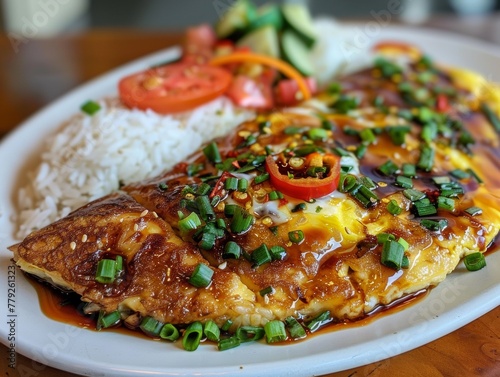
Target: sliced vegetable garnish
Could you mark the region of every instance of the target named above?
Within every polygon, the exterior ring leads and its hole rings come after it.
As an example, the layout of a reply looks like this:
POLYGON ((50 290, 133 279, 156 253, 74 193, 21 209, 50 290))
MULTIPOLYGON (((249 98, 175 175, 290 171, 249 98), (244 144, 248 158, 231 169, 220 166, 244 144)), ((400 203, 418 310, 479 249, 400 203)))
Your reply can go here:
POLYGON ((173 341, 177 340, 180 336, 180 334, 177 328, 172 324, 166 323, 162 328, 160 332, 160 338, 167 340, 173 341))
POLYGON ((302 325, 295 318, 290 316, 285 319, 285 324, 287 329, 288 329, 290 336, 294 339, 300 339, 306 337, 306 332, 302 325))
POLYGON ((185 331, 183 335, 182 342, 184 349, 188 351, 195 351, 198 347, 202 338, 203 334, 203 326, 200 321, 195 321, 188 326, 185 331))
POLYGON ((208 340, 216 342, 219 341, 220 337, 220 330, 216 323, 214 321, 210 320, 204 324, 204 333, 208 340))
POLYGON ((141 321, 140 328, 145 334, 146 334, 150 336, 155 337, 159 336, 164 325, 164 324, 152 317, 146 317, 141 321))
POLYGON ((324 311, 317 316, 311 320, 306 324, 307 328, 312 332, 313 332, 317 331, 320 327, 327 323, 331 321, 331 318, 330 311, 324 311))
POLYGON ((107 259, 103 259, 98 262, 96 277, 96 281, 103 284, 109 284, 115 281, 116 273, 116 264, 115 260, 107 259))
POLYGON ((120 97, 124 104, 132 108, 138 108, 142 110, 151 109, 158 113, 165 114, 185 111, 193 109, 222 95, 228 88, 232 79, 231 73, 223 68, 207 65, 196 65, 184 63, 175 63, 152 69, 125 77, 119 83, 119 89, 120 97))
POLYGON ((475 252, 466 256, 464 259, 464 263, 468 271, 476 271, 481 269, 485 267, 486 265, 486 260, 483 254, 479 252, 475 252))
POLYGON ((98 112, 101 108, 101 107, 97 102, 90 100, 89 100, 81 106, 81 110, 88 115, 92 116, 93 115, 98 112))
POLYGON ((100 315, 100 317, 98 321, 98 327, 103 328, 108 328, 113 326, 119 323, 121 319, 121 316, 119 311, 115 311, 110 313, 100 315))
POLYGON ((278 320, 271 320, 265 324, 264 328, 267 342, 270 343, 281 342, 286 340, 287 336, 284 323, 278 320))
POLYGON ((212 277, 214 273, 212 269, 206 265, 200 262, 195 268, 189 280, 192 285, 199 288, 206 287, 211 284, 212 277))
POLYGON ((262 64, 272 67, 278 70, 286 76, 296 81, 303 96, 303 100, 307 100, 311 98, 311 93, 302 75, 294 68, 289 64, 279 59, 273 58, 265 55, 248 52, 235 52, 233 53, 213 58, 209 63, 213 65, 224 65, 234 63, 246 63, 248 62, 262 64))
POLYGON ((327 195, 335 191, 338 185, 340 174, 340 158, 332 154, 322 154, 315 152, 308 155, 304 166, 300 169, 296 170, 287 168, 272 156, 266 157, 266 169, 268 172, 273 186, 284 194, 307 201, 327 195), (309 167, 318 167, 327 168, 323 175, 318 172, 315 177, 311 177, 307 172, 309 167))
POLYGON ((236 335, 229 338, 223 339, 221 339, 218 343, 218 350, 220 351, 224 351, 233 348, 238 347, 241 343, 239 338, 236 335))
POLYGON ((388 240, 383 244, 383 248, 381 258, 381 263, 386 266, 394 269, 398 270, 402 268, 403 259, 405 250, 403 245, 396 241, 388 240))
POLYGON ((236 334, 241 343, 260 340, 264 337, 265 333, 265 331, 263 327, 250 326, 242 326, 237 329, 236 334))

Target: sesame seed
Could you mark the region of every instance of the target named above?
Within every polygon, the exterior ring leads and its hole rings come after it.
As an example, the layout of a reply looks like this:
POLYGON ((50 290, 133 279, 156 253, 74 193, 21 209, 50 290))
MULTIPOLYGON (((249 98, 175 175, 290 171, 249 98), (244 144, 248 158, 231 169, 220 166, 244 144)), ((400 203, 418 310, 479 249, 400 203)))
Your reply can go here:
POLYGON ((143 217, 147 215, 149 211, 146 209, 140 214, 140 217, 143 217))
POLYGON ((81 241, 85 243, 87 241, 88 237, 85 233, 82 237, 81 241))
POLYGON ((77 249, 76 248, 76 243, 75 242, 71 242, 70 244, 70 248, 73 250, 77 249))
POLYGON ((220 270, 224 270, 227 266, 227 262, 222 262, 224 263, 221 263, 218 267, 220 270))
POLYGON ((139 225, 138 224, 134 224, 134 231, 138 231, 139 227, 139 225))
POLYGON ((158 214, 154 211, 152 213, 155 218, 158 218, 158 214))

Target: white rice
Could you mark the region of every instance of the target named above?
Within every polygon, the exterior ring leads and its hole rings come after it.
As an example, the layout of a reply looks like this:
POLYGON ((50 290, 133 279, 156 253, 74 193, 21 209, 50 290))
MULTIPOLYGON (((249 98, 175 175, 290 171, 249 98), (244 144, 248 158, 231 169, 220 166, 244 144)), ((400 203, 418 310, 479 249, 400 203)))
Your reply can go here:
POLYGON ((176 115, 163 116, 151 111, 130 110, 122 106, 117 99, 101 101, 101 110, 92 116, 79 113, 47 140, 38 167, 27 175, 29 183, 20 189, 18 198, 19 216, 18 220, 19 228, 16 236, 21 239, 31 232, 49 224, 88 202, 117 190, 120 182, 128 183, 155 176, 168 169, 184 159, 204 143, 215 137, 221 136, 242 122, 255 116, 254 112, 237 108, 227 98, 221 97, 192 111, 176 115))

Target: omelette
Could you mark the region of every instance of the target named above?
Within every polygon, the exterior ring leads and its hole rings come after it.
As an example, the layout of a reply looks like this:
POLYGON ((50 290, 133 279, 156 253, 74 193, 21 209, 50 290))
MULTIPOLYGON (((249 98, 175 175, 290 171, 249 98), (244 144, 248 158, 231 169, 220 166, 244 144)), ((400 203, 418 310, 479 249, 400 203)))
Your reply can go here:
POLYGON ((76 292, 87 305, 86 313, 99 312, 98 329, 122 324, 158 336, 161 328, 184 329, 195 323, 213 323, 231 335, 243 328, 263 328, 268 323, 283 323, 288 330, 280 340, 295 336, 297 326, 310 333, 326 323, 357 320, 390 303, 440 283, 464 258, 472 271, 485 267, 484 254, 494 242, 500 228, 499 90, 468 71, 440 67, 424 55, 407 61, 378 57, 372 67, 339 79, 299 108, 279 109, 261 114, 226 135, 207 144, 183 162, 158 177, 120 187, 120 191, 90 203, 49 226, 36 231, 11 248, 16 264, 25 272, 37 276, 59 288, 76 292))

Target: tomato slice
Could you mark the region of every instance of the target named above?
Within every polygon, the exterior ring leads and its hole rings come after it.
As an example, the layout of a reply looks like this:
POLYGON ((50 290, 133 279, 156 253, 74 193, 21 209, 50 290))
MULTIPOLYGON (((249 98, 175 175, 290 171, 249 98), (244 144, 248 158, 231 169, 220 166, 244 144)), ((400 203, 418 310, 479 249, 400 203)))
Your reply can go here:
MULTIPOLYGON (((291 106, 296 104, 300 102, 298 98, 298 94, 300 89, 296 81, 291 79, 284 79, 279 81, 276 87, 275 96, 277 103, 281 105, 287 106, 291 106)), ((315 94, 317 90, 317 85, 316 80, 312 77, 308 77, 304 79, 311 94, 315 94)))
POLYGON ((270 109, 273 107, 274 103, 272 95, 272 90, 270 85, 258 80, 253 79, 243 75, 239 75, 234 78, 226 93, 226 94, 235 104, 246 108, 265 109, 270 109))
POLYGON ((328 153, 324 155, 316 152, 307 156, 299 173, 293 169, 285 167, 289 163, 283 164, 277 162, 273 156, 266 157, 266 169, 270 176, 270 181, 273 186, 284 194, 307 201, 313 199, 322 197, 331 193, 337 189, 340 175, 340 159, 338 156, 328 153), (325 176, 320 177, 312 177, 305 174, 307 170, 312 167, 321 167, 326 168, 325 176))
POLYGON ((119 83, 119 92, 121 100, 126 106, 143 110, 150 109, 162 114, 166 114, 190 110, 210 101, 224 93, 231 83, 232 75, 225 69, 218 67, 206 65, 195 65, 180 63, 166 65, 124 77, 119 83))

